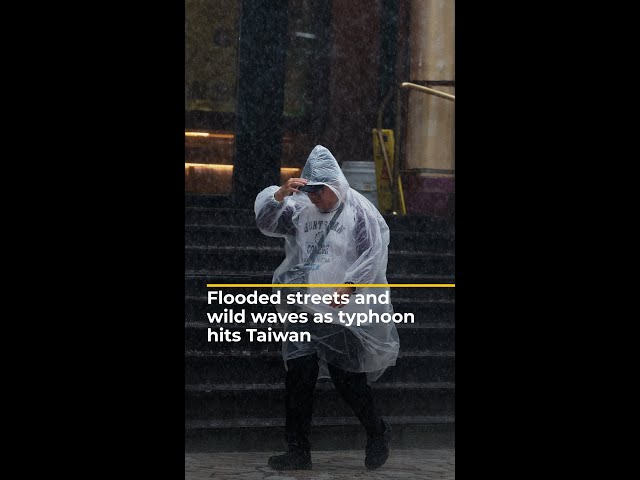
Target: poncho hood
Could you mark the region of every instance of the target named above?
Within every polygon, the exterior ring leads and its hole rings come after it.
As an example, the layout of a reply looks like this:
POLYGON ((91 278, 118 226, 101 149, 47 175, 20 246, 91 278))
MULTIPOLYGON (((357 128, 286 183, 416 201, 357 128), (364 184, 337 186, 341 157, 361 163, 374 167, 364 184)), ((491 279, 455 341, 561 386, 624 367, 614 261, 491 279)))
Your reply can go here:
POLYGON ((348 191, 349 193, 350 186, 337 161, 328 149, 318 144, 309 154, 300 177, 308 180, 307 185, 326 185, 330 187, 338 197, 341 202, 345 201, 348 191))

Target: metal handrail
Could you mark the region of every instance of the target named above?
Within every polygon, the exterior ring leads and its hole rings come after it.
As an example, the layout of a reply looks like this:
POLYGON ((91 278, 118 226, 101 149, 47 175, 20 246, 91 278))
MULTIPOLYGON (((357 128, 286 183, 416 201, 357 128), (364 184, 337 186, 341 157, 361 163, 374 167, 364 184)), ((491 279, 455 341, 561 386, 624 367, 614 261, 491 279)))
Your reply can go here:
MULTIPOLYGON (((441 91, 409 82, 402 82, 397 90, 393 87, 389 89, 378 110, 377 121, 377 133, 384 160, 384 164, 390 179, 390 191, 392 198, 393 208, 394 213, 397 209, 398 205, 398 199, 396 185, 397 181, 401 193, 402 187, 399 178, 399 154, 400 130, 399 125, 396 125, 397 134, 396 143, 396 151, 393 172, 391 170, 384 146, 382 135, 383 121, 383 116, 384 110, 387 104, 391 99, 394 93, 399 92, 401 88, 412 89, 437 96, 451 101, 455 101, 455 96, 441 91)), ((399 108, 400 96, 397 97, 398 105, 398 110, 396 113, 396 120, 399 121, 400 113, 399 108)), ((404 206, 404 198, 402 198, 402 203, 404 206)), ((403 193, 400 194, 404 197, 403 193)))
POLYGON ((419 85, 408 82, 403 82, 401 85, 402 88, 409 88, 417 90, 422 92, 432 94, 455 102, 455 96, 444 92, 419 85))

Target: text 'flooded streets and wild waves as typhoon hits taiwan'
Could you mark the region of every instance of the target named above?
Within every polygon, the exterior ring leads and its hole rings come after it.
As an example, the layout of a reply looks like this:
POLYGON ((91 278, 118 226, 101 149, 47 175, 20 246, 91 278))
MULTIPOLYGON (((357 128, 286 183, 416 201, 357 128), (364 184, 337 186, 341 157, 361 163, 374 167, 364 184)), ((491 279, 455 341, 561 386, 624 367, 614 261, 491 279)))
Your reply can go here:
MULTIPOLYGON (((414 313, 385 313, 379 314, 370 310, 366 312, 349 313, 339 310, 335 312, 329 311, 322 313, 316 311, 311 319, 306 312, 250 312, 249 319, 254 324, 283 324, 287 322, 296 324, 315 323, 337 323, 349 325, 355 324, 359 326, 368 323, 414 323, 414 313)), ((248 295, 240 294, 236 295, 225 294, 220 290, 208 291, 208 304, 231 305, 281 304, 282 296, 280 290, 272 294, 260 294, 256 291, 248 295)), ((269 327, 265 329, 246 328, 250 342, 311 341, 310 333, 303 331, 274 331, 269 327)), ((294 292, 286 295, 286 304, 300 303, 323 304, 329 305, 334 302, 350 303, 351 299, 347 295, 341 296, 336 293, 323 295, 294 292)), ((222 312, 206 312, 210 324, 247 324, 246 310, 242 309, 224 308, 222 312)), ((239 342, 243 338, 240 331, 230 331, 221 326, 219 331, 208 328, 208 342, 239 342)), ((379 295, 371 294, 355 294, 353 301, 357 304, 379 303, 389 304, 389 295, 388 291, 379 295)))

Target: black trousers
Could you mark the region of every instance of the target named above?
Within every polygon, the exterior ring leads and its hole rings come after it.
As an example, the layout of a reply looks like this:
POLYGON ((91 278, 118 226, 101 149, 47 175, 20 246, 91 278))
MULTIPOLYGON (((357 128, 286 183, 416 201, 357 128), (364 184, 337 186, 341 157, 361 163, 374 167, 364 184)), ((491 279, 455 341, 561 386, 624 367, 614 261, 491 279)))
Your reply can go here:
MULTIPOLYGON (((286 438, 290 447, 299 448, 310 450, 309 433, 310 435, 313 404, 313 397, 319 371, 318 358, 315 354, 297 358, 287 361, 287 371, 285 383, 286 389, 286 438)), ((379 435, 383 433, 385 428, 380 415, 375 406, 371 389, 367 381, 365 373, 346 372, 328 363, 328 368, 335 387, 364 427, 368 435, 379 435)))

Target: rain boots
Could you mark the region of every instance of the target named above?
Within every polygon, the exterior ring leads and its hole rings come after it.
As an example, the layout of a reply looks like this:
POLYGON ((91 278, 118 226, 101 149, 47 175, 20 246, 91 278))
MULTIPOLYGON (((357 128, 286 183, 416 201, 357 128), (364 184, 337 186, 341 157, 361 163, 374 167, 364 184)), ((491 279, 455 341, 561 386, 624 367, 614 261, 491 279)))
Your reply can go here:
POLYGON ((372 470, 381 467, 386 461, 389 455, 389 448, 391 433, 391 427, 387 422, 383 420, 385 428, 384 432, 379 435, 367 435, 367 442, 365 452, 365 465, 367 469, 372 470))
MULTIPOLYGON (((317 355, 309 355, 287 361, 287 371, 285 380, 286 392, 286 439, 288 448, 286 453, 270 457, 267 465, 276 470, 304 470, 312 468, 309 439, 310 435, 314 392, 319 370, 317 355)), ((391 427, 380 415, 374 403, 372 392, 364 373, 347 372, 328 363, 329 372, 337 390, 363 425, 367 433, 367 443, 365 453, 365 466, 369 469, 377 469, 385 463, 388 457, 391 432, 391 427)))
POLYGON ((306 445, 294 442, 288 442, 288 450, 286 453, 279 455, 275 455, 269 458, 268 463, 269 467, 279 471, 292 470, 308 470, 312 469, 312 465, 310 451, 310 446, 307 441, 306 445))
POLYGON ((319 370, 318 359, 316 355, 308 355, 287 361, 287 371, 285 381, 286 393, 285 397, 286 409, 286 439, 288 448, 286 453, 270 457, 267 465, 276 470, 306 470, 312 468, 309 438, 311 427, 313 404, 313 396, 319 370))

